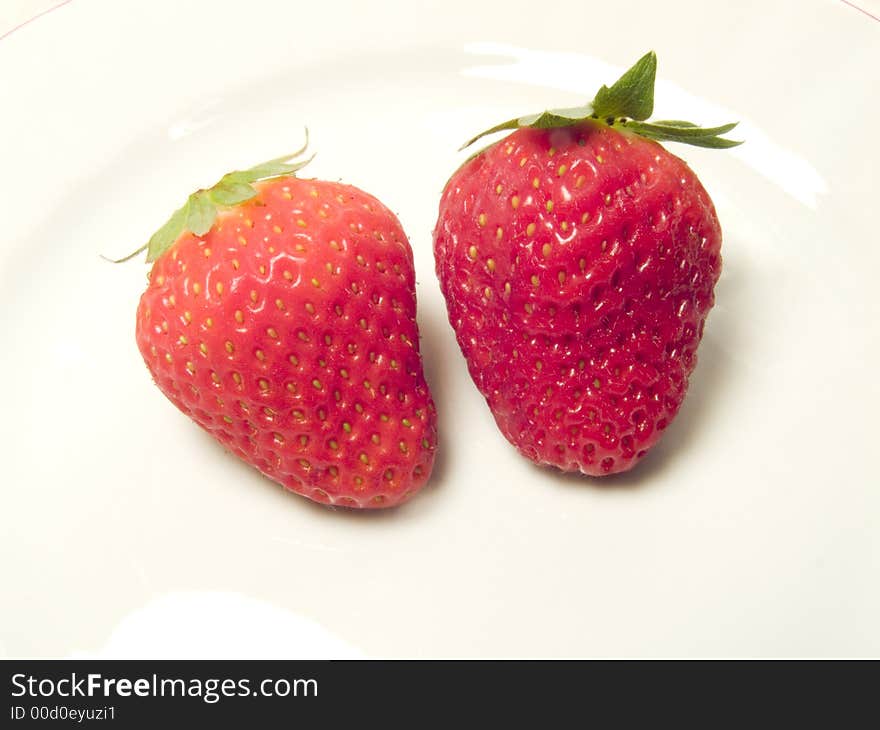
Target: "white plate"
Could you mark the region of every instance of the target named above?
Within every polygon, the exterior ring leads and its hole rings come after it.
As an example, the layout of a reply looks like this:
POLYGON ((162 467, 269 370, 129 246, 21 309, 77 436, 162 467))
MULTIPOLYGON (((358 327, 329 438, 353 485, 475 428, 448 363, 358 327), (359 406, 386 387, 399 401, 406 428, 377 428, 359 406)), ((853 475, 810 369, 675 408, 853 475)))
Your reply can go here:
POLYGON ((361 3, 119 2, 76 0, 7 36, 0 44, 0 196, 3 226, 0 277, 2 420, 0 475, 0 655, 346 656, 863 655, 880 653, 880 508, 873 452, 878 435, 878 330, 877 149, 880 23, 840 2, 713 4, 685 2, 515 4, 511 2, 361 3), (723 272, 688 400, 665 439, 636 471, 608 482, 561 476, 523 461, 499 434, 455 344, 433 269, 430 237, 441 187, 464 155, 454 151, 471 133, 515 114, 580 102, 650 47, 660 56, 657 115, 717 124, 739 118, 745 145, 727 153, 677 147, 713 194, 725 232, 723 272), (420 322, 427 373, 440 413, 441 454, 430 487, 401 510, 368 515, 328 510, 285 492, 226 454, 155 390, 133 342, 134 309, 146 279, 142 263, 112 266, 97 256, 131 251, 190 192, 226 172, 297 148, 306 123, 318 155, 308 173, 361 185, 398 212, 415 248, 420 322))

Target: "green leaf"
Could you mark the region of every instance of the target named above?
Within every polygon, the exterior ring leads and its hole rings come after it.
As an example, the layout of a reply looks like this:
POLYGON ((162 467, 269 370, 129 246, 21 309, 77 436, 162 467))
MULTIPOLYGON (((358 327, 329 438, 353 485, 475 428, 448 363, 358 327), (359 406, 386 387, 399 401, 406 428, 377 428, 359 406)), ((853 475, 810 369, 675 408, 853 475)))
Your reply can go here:
POLYGON ((295 173, 310 163, 314 155, 302 160, 297 159, 306 151, 309 139, 307 127, 305 133, 305 142, 301 148, 290 154, 282 156, 260 164, 246 170, 238 171, 227 174, 221 182, 242 183, 248 184, 262 180, 295 173))
POLYGON ((715 136, 727 133, 736 127, 738 123, 729 123, 715 127, 705 128, 690 123, 684 124, 679 123, 675 124, 671 124, 666 121, 649 122, 631 121, 622 125, 634 129, 643 130, 639 133, 648 132, 652 130, 663 131, 669 131, 682 138, 689 138, 715 136))
POLYGON ((200 191, 190 196, 187 216, 185 224, 185 228, 197 236, 203 235, 209 231, 217 215, 217 210, 215 205, 211 201, 207 191, 200 191))
POLYGON ((511 130, 519 128, 523 126, 528 126, 520 124, 520 118, 516 118, 499 124, 476 135, 459 147, 459 151, 467 148, 483 137, 505 130, 511 130))
POLYGON ((528 127, 540 129, 556 128, 570 126, 591 120, 595 124, 602 124, 616 128, 625 129, 645 137, 661 141, 673 141, 702 147, 725 148, 736 146, 742 142, 725 139, 721 136, 734 128, 736 123, 704 128, 688 121, 678 120, 647 121, 654 109, 654 88, 657 63, 656 54, 652 51, 644 55, 610 87, 602 85, 592 103, 579 107, 547 110, 539 114, 526 115, 503 122, 480 133, 464 144, 460 149, 468 147, 481 138, 498 132, 528 127))
POLYGON ((668 141, 684 143, 693 146, 715 149, 723 149, 735 147, 743 143, 743 141, 730 140, 718 137, 690 138, 682 138, 672 135, 651 132, 643 135, 648 138, 657 141, 668 141))
POLYGON ((233 180, 227 180, 228 175, 224 177, 219 183, 209 190, 209 194, 212 202, 217 205, 222 206, 232 206, 248 200, 257 195, 257 192, 250 184, 233 180))
POLYGON ((504 122, 480 133, 461 146, 459 150, 465 149, 483 137, 505 130, 510 130, 527 127, 543 129, 571 126, 592 117, 593 111, 591 106, 580 107, 548 110, 538 114, 521 117, 504 122))
POLYGON ((152 262, 157 258, 174 243, 183 231, 190 205, 190 200, 188 199, 186 204, 175 211, 166 223, 153 234, 147 245, 147 263, 152 262))
POLYGON ((261 180, 277 177, 294 173, 308 164, 312 159, 312 157, 293 163, 288 162, 289 157, 285 157, 267 162, 243 172, 244 178, 248 182, 255 182, 261 180))
POLYGON ((527 126, 540 129, 551 128, 570 125, 584 120, 593 114, 593 110, 591 106, 547 110, 540 114, 523 117, 519 119, 520 126, 527 126))
POLYGON ((306 151, 308 144, 308 132, 306 128, 304 145, 296 152, 263 163, 247 170, 230 172, 222 177, 214 186, 191 194, 184 205, 175 211, 166 223, 153 234, 146 245, 121 259, 104 259, 116 263, 126 262, 146 249, 148 263, 153 262, 173 245, 184 231, 189 231, 196 235, 203 235, 211 229, 218 214, 217 208, 233 206, 251 199, 258 194, 250 183, 293 174, 304 167, 313 159, 313 155, 305 159, 297 159, 306 151))
POLYGON ((652 123, 667 126, 681 127, 684 128, 697 127, 698 125, 687 121, 677 120, 659 120, 652 123))
POLYGON ((653 123, 637 121, 625 121, 619 126, 630 130, 642 136, 659 141, 671 141, 689 144, 695 146, 718 149, 734 147, 743 142, 725 139, 719 135, 727 133, 737 126, 737 122, 708 128, 702 128, 692 124, 679 122, 671 123, 667 121, 653 123))
POLYGON ((602 86, 596 95, 592 105, 597 116, 601 118, 627 117, 638 120, 645 120, 653 113, 655 80, 657 63, 656 54, 652 50, 641 58, 610 87, 602 86))
POLYGON ((485 136, 502 131, 528 127, 540 129, 556 128, 570 126, 591 118, 611 118, 626 117, 634 119, 647 119, 653 111, 653 91, 656 72, 656 56, 652 50, 644 56, 632 67, 610 88, 603 85, 592 104, 576 107, 547 110, 539 114, 527 115, 506 121, 482 132, 465 143, 460 149, 464 149, 485 136))

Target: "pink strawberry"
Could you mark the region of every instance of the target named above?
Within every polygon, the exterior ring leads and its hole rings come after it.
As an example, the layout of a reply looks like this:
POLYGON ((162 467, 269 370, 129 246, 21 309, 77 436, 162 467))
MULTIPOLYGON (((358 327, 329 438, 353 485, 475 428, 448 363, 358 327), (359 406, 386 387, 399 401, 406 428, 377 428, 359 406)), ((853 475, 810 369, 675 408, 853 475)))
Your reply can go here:
POLYGON ((654 140, 680 141, 707 147, 728 147, 738 143, 719 137, 735 125, 705 129, 680 121, 645 123, 652 111, 656 56, 649 52, 612 87, 602 87, 590 107, 551 111, 502 123, 483 134, 515 128, 515 132, 466 161, 449 181, 443 194, 434 235, 436 267, 452 324, 476 385, 487 400, 502 433, 529 459, 565 470, 600 476, 629 469, 655 444, 681 407, 721 267, 721 232, 712 201, 691 169, 654 140))
POLYGON ((398 505, 424 486, 431 472, 437 443, 435 408, 421 368, 412 251, 398 220, 381 202, 353 186, 298 178, 293 174, 305 164, 282 158, 246 171, 227 174, 214 187, 194 193, 145 247, 153 267, 137 311, 136 343, 159 389, 181 410, 236 455, 288 489, 319 502, 361 509, 398 505))

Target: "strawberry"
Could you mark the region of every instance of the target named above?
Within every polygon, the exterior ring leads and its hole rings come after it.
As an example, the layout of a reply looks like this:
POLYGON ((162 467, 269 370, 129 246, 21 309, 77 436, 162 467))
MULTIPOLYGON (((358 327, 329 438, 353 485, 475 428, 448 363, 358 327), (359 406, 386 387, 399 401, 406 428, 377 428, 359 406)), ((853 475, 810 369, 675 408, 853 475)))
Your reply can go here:
POLYGON ((610 88, 603 86, 590 106, 558 110, 507 121, 476 137, 512 128, 513 132, 466 161, 449 180, 442 195, 434 237, 436 268, 452 325, 474 381, 486 400, 503 435, 533 462, 600 476, 630 469, 655 444, 681 407, 721 268, 721 231, 711 199, 691 169, 656 141, 667 140, 719 148, 739 144, 721 137, 733 124, 706 129, 681 121, 645 122, 652 112, 656 57, 649 52, 610 88))
POLYGON ((350 185, 294 177, 305 162, 281 158, 248 170, 227 174, 212 188, 195 192, 145 246, 153 269, 137 310, 136 341, 156 385, 173 404, 237 456, 283 486, 316 502, 358 508, 388 507, 402 503, 427 483, 437 445, 435 408, 423 374, 419 350, 412 250, 396 217, 377 199, 350 185))

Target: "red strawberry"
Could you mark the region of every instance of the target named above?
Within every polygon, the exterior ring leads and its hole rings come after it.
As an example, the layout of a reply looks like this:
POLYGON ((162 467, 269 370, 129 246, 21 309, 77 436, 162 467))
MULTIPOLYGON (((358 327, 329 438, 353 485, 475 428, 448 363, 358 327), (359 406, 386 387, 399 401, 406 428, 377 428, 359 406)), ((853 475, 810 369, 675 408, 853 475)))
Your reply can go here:
POLYGON ((487 400, 502 433, 529 459, 565 470, 600 475, 628 470, 654 445, 682 405, 721 265, 721 232, 711 199, 689 167, 651 138, 722 148, 738 144, 719 137, 735 125, 704 129, 679 121, 645 123, 652 111, 656 57, 649 52, 611 88, 603 87, 590 107, 554 111, 509 121, 483 134, 509 129, 518 130, 467 161, 450 179, 443 194, 434 235, 436 266, 450 319, 476 385, 487 400))
POLYGON ((283 486, 318 502, 360 508, 389 507, 405 501, 428 481, 437 444, 435 408, 423 374, 419 350, 412 250, 396 217, 379 201, 353 186, 292 176, 305 162, 290 164, 282 159, 242 172, 230 173, 211 189, 197 192, 148 243, 148 261, 155 261, 137 312, 137 345, 157 385, 174 404, 232 452, 283 486))

